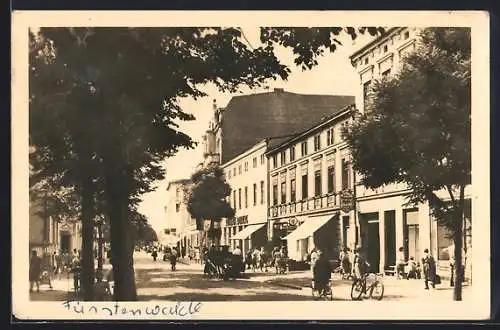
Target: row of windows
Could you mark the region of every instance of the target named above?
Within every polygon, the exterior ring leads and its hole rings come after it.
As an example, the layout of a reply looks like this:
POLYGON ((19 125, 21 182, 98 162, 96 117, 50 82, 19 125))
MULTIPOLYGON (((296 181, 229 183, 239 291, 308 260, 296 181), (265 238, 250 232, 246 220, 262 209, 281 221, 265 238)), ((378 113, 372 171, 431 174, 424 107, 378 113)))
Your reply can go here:
MULTIPOLYGON (((248 186, 245 186, 243 189, 244 204, 242 204, 242 188, 233 189, 232 194, 232 202, 229 196, 228 201, 233 208, 235 210, 244 208, 248 208, 249 204, 248 205, 249 200, 248 195, 248 186)), ((265 194, 265 190, 264 181, 260 181, 260 205, 264 204, 265 198, 264 199, 265 194)), ((258 187, 255 182, 252 187, 253 189, 253 206, 256 206, 258 202, 258 193, 257 191, 258 187)))
MULTIPOLYGON (((286 203, 287 199, 287 192, 286 181, 280 182, 281 190, 280 188, 281 195, 279 200, 278 196, 278 184, 274 183, 272 187, 272 199, 273 205, 282 204, 286 203)), ((351 176, 350 163, 343 158, 342 163, 341 180, 342 178, 342 190, 349 189, 351 188, 351 176)), ((336 192, 335 167, 332 165, 327 168, 327 193, 330 194, 336 192)), ((322 186, 322 170, 318 170, 314 172, 314 197, 323 195, 322 186)), ((309 197, 309 177, 307 173, 303 173, 300 178, 301 182, 301 187, 302 199, 305 199, 309 197)), ((289 182, 289 186, 290 202, 296 202, 296 179, 292 177, 289 182)))
MULTIPOLYGON (((409 39, 410 36, 409 31, 405 31, 404 34, 399 36, 399 38, 405 40, 409 39)), ((387 53, 388 51, 388 44, 385 44, 380 51, 380 53, 387 53)), ((369 59, 370 55, 366 55, 366 56, 363 61, 364 65, 366 65, 369 63, 369 59)), ((372 51, 371 53, 371 57, 374 57, 375 55, 375 51, 372 51)))
MULTIPOLYGON (((233 176, 241 175, 242 173, 242 166, 240 163, 238 166, 228 170, 227 174, 229 179, 233 176)), ((257 157, 253 157, 252 162, 253 169, 254 167, 255 169, 258 165, 259 161, 257 157)), ((249 162, 245 161, 243 165, 244 166, 244 170, 246 173, 249 169, 249 162)), ((260 157, 260 163, 261 165, 265 164, 265 156, 263 153, 260 157)))
MULTIPOLYGON (((334 144, 335 140, 334 135, 334 128, 332 127, 326 131, 326 146, 330 146, 334 144)), ((314 144, 314 152, 321 150, 322 146, 321 132, 313 137, 314 144)), ((304 157, 308 155, 308 141, 304 141, 300 143, 301 153, 301 157, 304 157)), ((289 158, 289 162, 292 162, 296 160, 295 153, 295 146, 293 146, 288 149, 289 158)), ((280 154, 280 161, 281 167, 287 163, 286 151, 282 151, 280 154)), ((278 168, 278 155, 273 155, 272 160, 272 164, 273 168, 278 168)))

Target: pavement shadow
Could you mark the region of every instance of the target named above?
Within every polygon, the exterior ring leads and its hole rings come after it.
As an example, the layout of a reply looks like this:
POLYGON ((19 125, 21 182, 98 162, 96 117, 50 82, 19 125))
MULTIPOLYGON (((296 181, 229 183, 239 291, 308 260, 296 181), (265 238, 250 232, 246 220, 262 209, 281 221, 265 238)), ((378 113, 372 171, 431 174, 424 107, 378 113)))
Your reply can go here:
POLYGON ((196 292, 192 292, 188 293, 178 293, 163 295, 139 295, 139 301, 163 300, 174 301, 312 301, 312 298, 307 296, 273 292, 267 293, 262 293, 262 292, 251 295, 239 294, 232 295, 212 293, 196 292))
POLYGON ((76 300, 80 300, 81 298, 79 295, 73 292, 69 292, 64 290, 46 290, 48 291, 34 292, 30 293, 29 298, 30 301, 59 301, 76 300))

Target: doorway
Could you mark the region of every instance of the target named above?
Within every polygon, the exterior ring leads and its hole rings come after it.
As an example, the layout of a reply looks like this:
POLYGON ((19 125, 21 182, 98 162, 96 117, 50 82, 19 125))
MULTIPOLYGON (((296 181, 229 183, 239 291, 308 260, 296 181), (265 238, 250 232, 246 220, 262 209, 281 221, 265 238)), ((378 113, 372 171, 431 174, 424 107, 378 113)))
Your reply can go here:
POLYGON ((376 213, 362 214, 360 221, 361 231, 361 241, 362 247, 366 255, 367 260, 370 265, 370 271, 378 273, 380 266, 380 242, 379 227, 378 212, 376 213))
POLYGON ((404 243, 405 257, 408 261, 411 256, 416 260, 420 260, 419 235, 419 228, 418 209, 411 209, 409 210, 405 210, 403 219, 404 223, 404 243))
POLYGON ((384 268, 391 266, 396 264, 396 240, 395 217, 395 210, 389 211, 384 211, 385 224, 384 222, 385 228, 384 232, 385 234, 385 263, 384 268))
POLYGON ((68 232, 64 231, 60 233, 60 249, 62 253, 71 251, 71 234, 68 232))

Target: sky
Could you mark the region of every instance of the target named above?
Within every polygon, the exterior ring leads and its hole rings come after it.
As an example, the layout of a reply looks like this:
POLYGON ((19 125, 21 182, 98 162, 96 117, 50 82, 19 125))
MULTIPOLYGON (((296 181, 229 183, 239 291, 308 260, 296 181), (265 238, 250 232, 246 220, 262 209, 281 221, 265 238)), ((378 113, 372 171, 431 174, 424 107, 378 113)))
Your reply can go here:
MULTIPOLYGON (((213 114, 213 100, 215 99, 218 107, 225 107, 232 96, 271 91, 275 88, 283 88, 287 91, 296 93, 309 94, 344 95, 355 95, 359 86, 359 77, 350 62, 349 57, 353 52, 365 44, 371 37, 367 35, 358 37, 354 43, 347 35, 340 39, 343 44, 332 54, 328 53, 318 60, 318 65, 311 70, 303 71, 293 63, 293 56, 290 50, 281 48, 276 51, 277 56, 283 64, 287 64, 292 71, 287 81, 277 80, 271 80, 267 85, 269 89, 242 89, 236 94, 219 93, 215 87, 207 86, 203 89, 209 96, 196 100, 188 98, 181 100, 180 104, 184 111, 191 113, 196 117, 195 121, 179 123, 179 129, 190 136, 199 143, 195 149, 187 150, 181 149, 175 156, 165 160, 166 177, 163 181, 157 182, 155 191, 142 196, 142 202, 139 206, 139 211, 148 217, 149 222, 157 232, 164 229, 166 220, 164 208, 167 202, 167 195, 166 188, 169 181, 184 178, 189 178, 194 171, 196 166, 202 159, 202 137, 206 130, 213 114)), ((250 44, 254 47, 260 46, 259 35, 259 28, 243 28, 244 33, 250 44)))

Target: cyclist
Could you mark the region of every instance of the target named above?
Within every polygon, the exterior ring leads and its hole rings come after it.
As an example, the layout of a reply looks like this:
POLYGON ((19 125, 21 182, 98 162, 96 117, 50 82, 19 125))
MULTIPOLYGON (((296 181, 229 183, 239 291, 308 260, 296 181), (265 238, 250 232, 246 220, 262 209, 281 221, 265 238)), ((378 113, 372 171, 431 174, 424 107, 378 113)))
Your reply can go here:
POLYGON ((328 283, 331 278, 332 269, 330 264, 325 255, 321 249, 317 249, 316 253, 318 254, 318 258, 314 265, 313 270, 313 276, 314 286, 318 291, 320 295, 323 293, 328 283))
POLYGON ((368 267, 369 265, 365 259, 362 253, 361 248, 359 245, 355 250, 354 256, 353 269, 354 274, 353 274, 355 278, 360 278, 368 271, 368 267))

